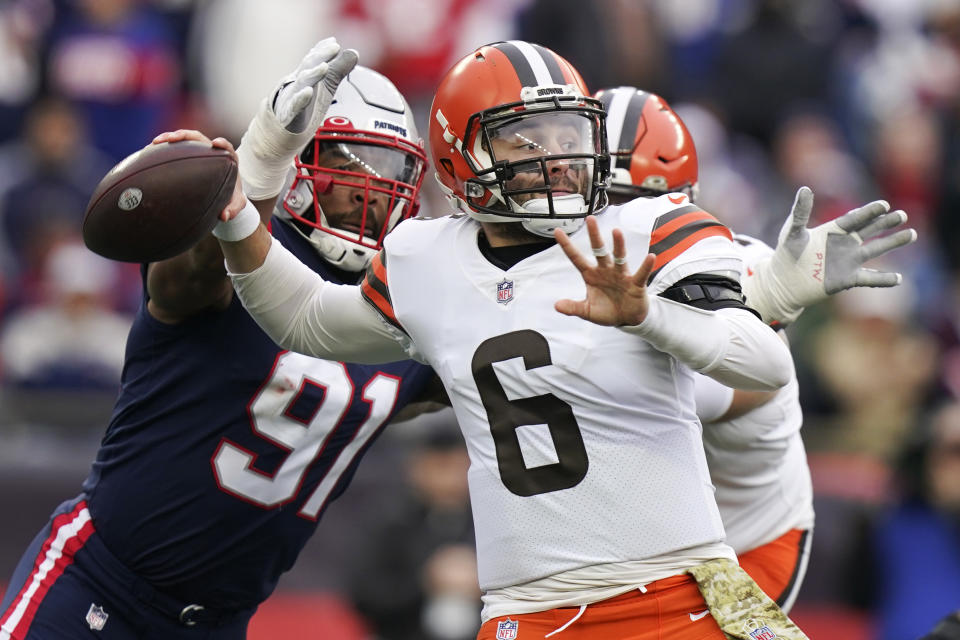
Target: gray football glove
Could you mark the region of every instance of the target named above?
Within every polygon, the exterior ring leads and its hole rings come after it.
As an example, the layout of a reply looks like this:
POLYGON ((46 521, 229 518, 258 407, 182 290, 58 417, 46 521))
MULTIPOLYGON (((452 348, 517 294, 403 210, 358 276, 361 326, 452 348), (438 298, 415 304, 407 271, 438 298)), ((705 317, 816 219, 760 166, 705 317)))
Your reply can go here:
POLYGON ((239 161, 239 172, 246 194, 255 202, 277 196, 282 189, 293 159, 311 139, 322 122, 340 81, 353 69, 358 59, 357 52, 351 49, 342 49, 336 39, 331 37, 320 41, 307 53, 294 71, 282 80, 277 90, 261 102, 260 108, 248 127, 237 150, 239 161))
POLYGON ((881 200, 871 202, 812 229, 807 228, 813 205, 813 192, 807 187, 801 187, 798 191, 790 214, 781 229, 775 251, 771 257, 758 263, 742 282, 748 304, 759 312, 766 322, 784 324, 794 321, 804 308, 846 289, 859 286, 876 287, 893 287, 901 282, 902 274, 874 270, 863 266, 867 261, 913 242, 918 238, 915 229, 903 229, 884 237, 876 238, 881 233, 905 223, 907 216, 903 211, 889 211, 889 204, 881 200))
POLYGON ((320 124, 327 109, 340 82, 356 64, 358 59, 357 52, 351 49, 342 50, 335 38, 329 37, 317 43, 305 56, 294 71, 282 80, 274 101, 273 106, 278 122, 292 133, 301 133, 308 129, 308 124, 315 123, 309 130, 310 136, 320 124))

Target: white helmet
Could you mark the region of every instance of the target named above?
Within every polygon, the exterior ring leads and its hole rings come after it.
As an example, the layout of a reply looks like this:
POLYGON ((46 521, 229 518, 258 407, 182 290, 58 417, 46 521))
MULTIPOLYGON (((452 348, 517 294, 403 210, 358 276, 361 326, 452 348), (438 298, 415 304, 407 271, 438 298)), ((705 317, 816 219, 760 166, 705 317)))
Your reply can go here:
POLYGON ((408 103, 386 76, 367 68, 357 65, 340 84, 322 124, 296 160, 290 186, 276 213, 300 232, 327 262, 338 268, 352 272, 363 271, 381 248, 384 236, 403 219, 415 215, 419 206, 419 192, 426 167, 426 159, 423 142, 419 136, 408 103), (317 198, 331 192, 334 187, 355 189, 363 198, 355 198, 357 206, 362 208, 362 217, 354 229, 332 227, 317 198), (385 200, 388 216, 382 227, 378 229, 369 205, 372 198, 385 200), (334 166, 320 166, 319 158, 334 166))

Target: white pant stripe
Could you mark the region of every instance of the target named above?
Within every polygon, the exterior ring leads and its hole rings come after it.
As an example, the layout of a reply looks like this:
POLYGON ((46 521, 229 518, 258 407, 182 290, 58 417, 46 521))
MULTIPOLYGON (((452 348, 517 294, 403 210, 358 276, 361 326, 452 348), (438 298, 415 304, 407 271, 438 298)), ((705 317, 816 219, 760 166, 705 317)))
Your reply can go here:
POLYGON ((10 640, 11 635, 21 621, 31 600, 57 562, 63 556, 63 550, 68 541, 76 536, 85 524, 90 521, 90 515, 87 509, 83 508, 74 519, 57 530, 55 539, 46 553, 44 560, 33 574, 28 587, 22 594, 16 603, 10 616, 0 630, 0 640, 10 640))

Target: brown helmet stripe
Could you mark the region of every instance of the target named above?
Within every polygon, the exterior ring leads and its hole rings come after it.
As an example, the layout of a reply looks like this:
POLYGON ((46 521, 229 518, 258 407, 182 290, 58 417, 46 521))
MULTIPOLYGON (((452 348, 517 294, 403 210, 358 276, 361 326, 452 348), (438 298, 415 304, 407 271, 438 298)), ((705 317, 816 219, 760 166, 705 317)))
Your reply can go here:
POLYGON ((518 75, 521 87, 536 86, 538 83, 532 67, 529 62, 517 46, 509 42, 502 42, 492 45, 507 56, 508 60, 518 75))
POLYGON ((527 87, 551 84, 567 84, 558 60, 545 47, 521 41, 506 41, 495 43, 492 46, 506 55, 517 74, 522 87, 527 87))
MULTIPOLYGON (((633 150, 641 116, 644 106, 650 95, 646 92, 638 90, 631 96, 625 113, 617 148, 619 150, 633 150)), ((629 171, 631 167, 632 154, 617 157, 618 166, 629 171)))

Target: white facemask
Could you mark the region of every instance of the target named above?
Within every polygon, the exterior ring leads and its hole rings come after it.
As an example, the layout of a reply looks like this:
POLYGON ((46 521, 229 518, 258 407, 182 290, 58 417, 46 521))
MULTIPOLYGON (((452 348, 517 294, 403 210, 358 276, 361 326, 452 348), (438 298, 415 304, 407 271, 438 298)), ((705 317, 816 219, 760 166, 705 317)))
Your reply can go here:
MULTIPOLYGON (((554 219, 537 217, 522 220, 523 227, 529 232, 542 237, 552 237, 555 229, 559 228, 568 234, 575 232, 584 224, 583 218, 574 218, 554 219)), ((559 214, 582 213, 586 211, 586 205, 583 196, 579 194, 553 196, 554 211, 559 214)), ((514 211, 521 211, 533 214, 549 214, 548 198, 531 198, 522 205, 513 204, 514 211)))

